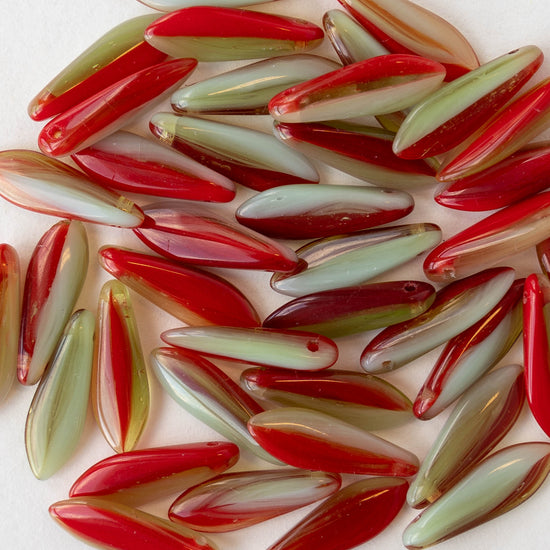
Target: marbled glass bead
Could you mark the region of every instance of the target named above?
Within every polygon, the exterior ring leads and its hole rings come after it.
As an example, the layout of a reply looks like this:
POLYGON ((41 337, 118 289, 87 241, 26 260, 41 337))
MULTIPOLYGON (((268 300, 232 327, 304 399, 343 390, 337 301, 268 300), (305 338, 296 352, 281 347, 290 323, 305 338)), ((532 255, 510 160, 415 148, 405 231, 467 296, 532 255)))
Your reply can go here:
POLYGON ((236 182, 259 191, 282 185, 301 183, 317 183, 320 178, 315 168, 305 156, 285 146, 273 136, 263 132, 210 120, 181 116, 171 113, 157 113, 151 118, 150 125, 151 132, 162 142, 187 155, 236 182))
POLYGON ((231 180, 188 157, 155 141, 124 131, 119 131, 70 156, 80 168, 86 172, 93 181, 109 189, 117 189, 127 192, 178 199, 212 202, 229 202, 235 197, 235 185, 231 180))
POLYGON ((187 490, 172 503, 168 514, 171 520, 201 532, 226 532, 251 526, 286 513, 325 498, 336 492, 340 488, 341 478, 336 474, 289 469, 281 470, 266 470, 244 471, 222 475, 187 490))
POLYGON ((29 116, 35 120, 44 120, 63 112, 122 79, 150 66, 163 62, 167 59, 167 55, 152 47, 145 42, 143 35, 146 27, 158 17, 148 14, 128 20, 116 26, 93 43, 47 84, 31 101, 28 107, 29 116))
POLYGON ((166 61, 144 69, 119 81, 60 114, 45 125, 38 137, 38 145, 45 154, 55 157, 69 155, 87 147, 120 129, 132 121, 132 120, 169 96, 180 86, 196 67, 197 61, 191 57, 166 61))
POLYGON ((172 94, 171 99, 172 107, 176 112, 206 114, 268 114, 268 104, 273 96, 292 86, 337 69, 340 65, 326 58, 305 54, 296 54, 259 61, 181 88, 172 94))
POLYGON ((200 61, 223 61, 272 57, 311 50, 320 44, 324 36, 322 29, 312 23, 299 19, 248 10, 200 5, 177 10, 159 18, 145 30, 145 38, 149 44, 173 57, 191 56, 200 61))
POLYGON ((222 473, 236 463, 239 457, 239 449, 233 442, 209 441, 201 443, 191 443, 129 451, 105 458, 87 469, 72 485, 69 492, 69 497, 97 497, 136 506, 168 496, 173 495, 222 473))
POLYGON ((240 205, 235 214, 238 222, 267 236, 286 239, 301 239, 325 237, 358 231, 400 219, 409 214, 414 209, 414 199, 406 192, 386 188, 321 184, 314 186, 306 184, 297 184, 272 188, 252 197, 240 205))
POLYGON ((258 315, 251 303, 237 288, 221 277, 183 265, 182 263, 122 248, 104 246, 99 251, 99 261, 103 268, 131 289, 137 292, 156 305, 188 325, 204 325, 213 324, 250 327, 259 326, 260 322, 258 315))
POLYGON ((82 289, 88 268, 88 241, 85 227, 81 222, 64 220, 51 227, 42 237, 35 247, 28 266, 23 294, 17 373, 20 382, 27 385, 35 384, 39 380, 54 352, 82 289))

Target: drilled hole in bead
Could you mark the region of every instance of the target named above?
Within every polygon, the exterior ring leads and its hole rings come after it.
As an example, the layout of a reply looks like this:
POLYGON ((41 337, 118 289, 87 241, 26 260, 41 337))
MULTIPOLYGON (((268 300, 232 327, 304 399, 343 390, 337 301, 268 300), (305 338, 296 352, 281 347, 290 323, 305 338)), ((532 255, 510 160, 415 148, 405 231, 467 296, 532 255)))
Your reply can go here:
POLYGON ((316 352, 319 350, 319 346, 317 342, 313 341, 309 341, 307 345, 307 349, 311 352, 316 352))
POLYGON ((414 283, 408 283, 404 286, 404 290, 407 292, 413 292, 417 290, 417 285, 414 283))

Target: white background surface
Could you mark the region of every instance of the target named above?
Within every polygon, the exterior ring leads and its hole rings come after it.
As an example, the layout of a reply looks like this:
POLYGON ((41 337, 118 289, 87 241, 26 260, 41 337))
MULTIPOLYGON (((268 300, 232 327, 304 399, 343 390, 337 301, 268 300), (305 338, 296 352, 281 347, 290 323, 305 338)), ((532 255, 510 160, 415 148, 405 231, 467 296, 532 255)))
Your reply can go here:
MULTIPOLYGON (((134 0, 51 0, 47 2, 11 2, 3 7, 0 30, 2 44, 0 90, 0 149, 21 148, 37 149, 36 138, 42 124, 31 121, 26 114, 27 103, 54 75, 107 30, 128 18, 152 11, 134 0)), ((47 481, 36 481, 28 467, 24 446, 24 428, 26 415, 34 389, 17 385, 0 406, 0 547, 21 550, 74 550, 86 547, 55 525, 48 515, 48 505, 66 497, 70 485, 89 465, 113 453, 94 424, 91 413, 78 451, 60 472, 47 481)), ((550 52, 548 29, 550 5, 546 0, 519 2, 463 0, 459 3, 440 0, 420 0, 420 4, 448 19, 466 35, 483 62, 522 45, 536 44, 546 53, 550 52)), ((500 518, 441 545, 445 550, 497 548, 501 550, 546 548, 550 530, 547 511, 550 504, 550 485, 548 481, 526 504, 500 518)), ((219 439, 217 434, 201 424, 163 395, 156 381, 152 380, 152 413, 139 447, 219 439)), ((25 270, 34 246, 40 237, 58 219, 26 212, 0 199, 0 241, 16 246, 25 270)), ((98 266, 95 255, 98 247, 105 244, 120 244, 144 250, 137 238, 129 231, 88 225, 91 261, 85 288, 77 306, 95 310, 98 291, 107 276, 98 266)), ((261 550, 269 546, 302 517, 308 508, 242 531, 213 537, 222 549, 261 550)), ((481 218, 480 214, 457 213, 436 205, 431 198, 432 190, 416 195, 416 209, 405 221, 435 222, 441 225, 446 236, 481 218)), ((269 274, 220 271, 249 295, 262 317, 287 300, 268 289, 269 274)), ((379 434, 423 457, 447 414, 428 422, 414 422, 402 428, 379 434)), ((161 343, 158 336, 161 330, 178 326, 178 322, 134 294, 134 303, 141 329, 143 347, 146 354, 161 343)), ((336 0, 282 0, 256 7, 260 10, 299 16, 320 24, 324 11, 340 7, 336 0)), ((439 354, 437 350, 387 377, 413 399, 439 354)), ((363 545, 362 549, 390 550, 401 548, 401 531, 417 513, 405 508, 391 526, 376 539, 363 545)), ((500 446, 523 441, 547 439, 525 408, 518 423, 500 446)), ((338 366, 358 370, 358 356, 372 333, 339 340, 341 359, 338 366)), ((508 260, 522 277, 538 269, 534 250, 508 260)), ((422 278, 421 262, 417 261, 391 273, 386 279, 422 278)), ((231 68, 227 63, 199 67, 189 82, 231 68)), ((323 181, 334 183, 360 183, 352 178, 332 170, 323 169, 323 181)), ((269 131, 269 117, 241 118, 239 122, 269 131)), ((237 469, 267 466, 245 453, 237 469)), ((521 361, 521 346, 517 344, 503 363, 521 361)), ((220 208, 225 210, 233 208, 251 193, 244 190, 232 204, 220 208)), ((314 53, 334 57, 328 42, 314 53)), ((146 118, 132 127, 140 133, 147 134, 146 118)), ((546 63, 535 77, 536 82, 550 73, 546 63)), ((154 505, 151 509, 161 514, 166 506, 154 505)))

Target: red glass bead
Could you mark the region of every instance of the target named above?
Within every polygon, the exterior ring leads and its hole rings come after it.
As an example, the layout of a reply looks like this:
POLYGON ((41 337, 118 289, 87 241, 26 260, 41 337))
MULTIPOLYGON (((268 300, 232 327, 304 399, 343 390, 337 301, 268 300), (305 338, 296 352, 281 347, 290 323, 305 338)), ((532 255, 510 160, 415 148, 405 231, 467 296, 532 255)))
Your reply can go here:
POLYGON ((251 327, 260 325, 259 317, 251 304, 238 289, 222 278, 209 273, 185 266, 178 262, 116 247, 104 247, 98 252, 101 266, 122 282, 155 304, 189 325, 217 324, 221 325, 251 327))
POLYGON ((539 425, 546 434, 550 436, 550 345, 548 337, 548 303, 550 303, 550 284, 543 277, 536 274, 532 274, 526 279, 523 300, 524 314, 523 321, 524 325, 523 340, 526 391, 529 406, 534 417, 539 425))
POLYGON ((267 550, 298 550, 305 549, 330 550, 348 550, 356 547, 373 538, 386 528, 398 514, 405 502, 408 485, 405 479, 377 477, 354 482, 332 496, 309 514, 267 550))
POLYGON ((239 457, 239 449, 234 443, 216 441, 201 443, 194 443, 137 450, 113 455, 96 463, 82 474, 73 484, 69 492, 70 498, 92 496, 112 499, 129 504, 137 505, 176 493, 219 474, 234 465, 239 457))
POLYGON ((38 138, 38 145, 43 152, 51 156, 60 156, 69 155, 94 143, 124 126, 140 113, 171 94, 190 74, 195 68, 198 62, 194 59, 186 58, 168 61, 147 68, 121 80, 54 118, 41 131, 38 138))
POLYGON ((218 173, 158 142, 124 131, 119 131, 70 156, 77 165, 88 174, 93 181, 110 189, 117 189, 127 192, 178 199, 214 202, 229 202, 235 197, 235 187, 232 181, 218 173))
POLYGON ((319 45, 324 36, 323 30, 312 23, 299 19, 241 9, 207 6, 194 6, 174 11, 159 18, 145 30, 145 38, 152 46, 174 57, 191 56, 201 61, 223 61, 272 57, 311 49, 319 45))
POLYGON ((510 156, 487 168, 474 174, 451 181, 446 185, 438 190, 434 198, 437 203, 447 207, 460 210, 477 211, 493 210, 501 208, 544 190, 550 186, 550 142, 539 142, 523 148, 510 156))
POLYGON ((424 271, 427 277, 434 281, 443 281, 463 277, 479 271, 481 268, 496 264, 509 256, 530 248, 550 235, 548 220, 550 213, 550 192, 547 191, 513 204, 500 210, 449 238, 437 246, 429 253, 424 262, 424 271))
POLYGON ((214 209, 202 206, 185 204, 175 201, 166 201, 146 206, 143 211, 146 217, 144 223, 134 232, 147 246, 159 254, 169 258, 193 264, 219 267, 289 272, 299 264, 295 252, 284 245, 226 219, 214 209))

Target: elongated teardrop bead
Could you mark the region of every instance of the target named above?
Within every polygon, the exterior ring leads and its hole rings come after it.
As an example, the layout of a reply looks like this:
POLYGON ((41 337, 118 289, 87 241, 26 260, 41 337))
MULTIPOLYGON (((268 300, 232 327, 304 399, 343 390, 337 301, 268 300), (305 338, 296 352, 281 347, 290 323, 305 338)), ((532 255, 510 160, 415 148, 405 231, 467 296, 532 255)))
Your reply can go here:
POLYGON ((397 478, 377 477, 354 482, 329 498, 309 514, 267 550, 295 550, 309 548, 315 548, 319 550, 348 550, 364 543, 373 538, 386 528, 397 515, 403 506, 408 485, 406 480, 397 478))
POLYGON ((21 315, 21 276, 18 252, 9 244, 0 244, 0 405, 6 397, 16 378, 19 336, 19 330, 21 315))
POLYGON ((167 97, 184 82, 197 65, 197 60, 190 58, 185 58, 166 61, 139 71, 117 82, 62 113, 47 123, 38 136, 38 145, 45 154, 55 157, 69 155, 87 147, 122 128, 136 117, 167 97))
POLYGON ((391 52, 387 49, 365 29, 351 17, 341 10, 334 9, 325 13, 323 17, 323 24, 325 32, 338 56, 344 65, 350 64, 365 59, 377 56, 390 54, 391 52))
POLYGON ((522 332, 522 299, 524 279, 517 279, 499 303, 479 321, 449 341, 442 352, 415 399, 414 412, 418 418, 425 420, 435 417, 496 364, 509 350, 522 332))
POLYGON ((451 159, 443 163, 437 177, 442 181, 452 180, 477 173, 492 166, 517 151, 534 137, 546 129, 550 119, 550 78, 547 78, 508 105, 505 109, 497 113, 482 129, 478 130, 472 140, 451 154, 451 159))
POLYGON ((514 269, 506 267, 486 270, 448 285, 439 291, 432 305, 427 311, 415 318, 386 328, 368 343, 361 356, 361 367, 369 373, 378 373, 397 369, 457 335, 484 317, 503 297, 514 282, 514 269))
POLYGON ((384 327, 405 321, 421 314, 431 305, 435 297, 435 289, 429 284, 419 281, 396 281, 361 285, 314 293, 290 301, 271 313, 263 322, 263 326, 270 328, 285 329, 296 329, 315 332, 333 338, 384 327))
POLYGON ((247 429, 247 423, 250 418, 263 411, 262 407, 237 384, 210 361, 198 355, 173 348, 156 348, 151 354, 151 366, 160 383, 172 398, 181 406, 191 414, 238 445, 242 445, 260 457, 271 462, 277 462, 252 438, 247 429))
POLYGON ((188 157, 158 143, 125 131, 119 131, 72 155, 72 159, 97 183, 109 189, 117 189, 127 192, 180 199, 213 202, 229 202, 235 197, 235 186, 231 180, 188 157))
POLYGON ((87 544, 115 550, 147 550, 154 547, 166 550, 216 550, 217 546, 203 535, 164 519, 125 505, 92 497, 80 497, 53 503, 49 509, 50 515, 64 528, 87 544))
POLYGON ((537 255, 540 267, 542 271, 546 276, 550 278, 550 237, 544 240, 537 243, 536 248, 537 255))
POLYGON ((162 12, 167 12, 188 7, 197 6, 204 6, 209 5, 214 6, 235 7, 248 6, 252 4, 256 4, 268 2, 275 0, 204 0, 137 0, 147 6, 162 12))
POLYGON ((471 135, 499 109, 505 105, 536 71, 543 61, 543 54, 537 46, 526 46, 503 55, 460 77, 435 92, 412 109, 399 129, 394 141, 393 150, 399 156, 405 158, 423 158, 441 154, 458 145, 471 135))
POLYGON ((535 194, 548 188, 550 184, 550 141, 544 141, 527 146, 490 167, 470 175, 451 181, 437 192, 434 198, 437 203, 447 207, 459 210, 477 211, 494 210, 505 207, 513 203, 535 194))
POLYGON ((407 192, 383 188, 322 184, 311 186, 307 184, 298 184, 278 187, 264 191, 244 202, 236 211, 236 218, 242 224, 268 236, 286 239, 301 239, 325 237, 358 231, 397 220, 409 214, 414 209, 414 200, 407 192))
POLYGON ((284 407, 297 407, 316 410, 354 425, 365 430, 375 430, 393 427, 404 424, 412 419, 412 405, 409 399, 397 388, 383 379, 362 373, 335 369, 314 373, 306 373, 275 368, 254 368, 243 371, 240 382, 247 391, 259 399, 274 403, 284 407))
POLYGON ((131 289, 137 292, 156 305, 187 324, 193 325, 217 324, 222 325, 252 327, 260 324, 258 315, 251 304, 239 290, 221 277, 183 265, 174 261, 145 254, 122 248, 112 247, 102 247, 99 252, 99 260, 103 268, 131 289))
POLYGON ((86 232, 82 223, 63 220, 54 225, 43 235, 34 250, 27 270, 23 298, 17 375, 20 382, 27 385, 35 384, 40 378, 54 351, 70 317, 85 280, 88 264, 88 242, 86 232))
POLYGON ((416 56, 397 54, 389 54, 359 61, 308 81, 291 87, 273 97, 269 103, 269 111, 273 118, 286 123, 311 122, 352 118, 361 116, 391 113, 414 105, 439 88, 445 76, 445 68, 436 62, 416 56))
POLYGON ((365 284, 368 280, 404 263, 438 244, 441 239, 441 230, 435 224, 410 224, 369 230, 320 239, 305 245, 297 250, 297 255, 300 261, 297 268, 293 272, 273 275, 271 283, 273 289, 284 294, 294 296, 365 284))
POLYGON ((437 61, 445 65, 451 79, 468 71, 476 68, 479 64, 477 57, 471 46, 462 34, 448 22, 432 12, 408 0, 338 0, 355 18, 387 48, 393 53, 414 53, 437 61))
POLYGON ((338 349, 335 343, 330 339, 311 332, 258 328, 251 329, 215 326, 211 327, 190 328, 184 327, 166 331, 161 334, 162 340, 168 344, 204 355, 239 361, 246 363, 300 370, 317 371, 333 366, 338 357, 338 349))
POLYGON ((274 127, 275 135, 287 145, 318 161, 325 163, 346 173, 372 184, 402 189, 412 188, 425 185, 432 185, 436 183, 434 170, 423 160, 397 158, 392 149, 394 134, 384 129, 366 126, 339 123, 304 123, 298 124, 276 123, 274 127))
POLYGON ((325 37, 322 29, 312 23, 299 19, 241 9, 207 6, 197 6, 177 10, 158 19, 145 30, 145 38, 152 46, 174 57, 191 56, 200 61, 224 61, 273 57, 306 51, 317 47, 325 37))
POLYGON ((525 393, 522 367, 518 365, 507 365, 488 374, 464 394, 449 417, 424 460, 416 477, 411 483, 407 497, 408 504, 415 508, 420 508, 437 500, 461 479, 485 456, 493 449, 512 427, 520 414, 524 401, 525 393))
POLYGON ((94 496, 117 501, 130 505, 139 506, 145 503, 177 493, 222 473, 236 463, 239 457, 239 448, 233 443, 217 441, 201 442, 138 450, 117 454, 99 461, 83 473, 73 484, 69 492, 71 498, 77 497, 94 496))
POLYGON ((129 451, 136 445, 147 421, 149 410, 149 384, 136 320, 128 291, 124 285, 115 279, 105 283, 101 290, 99 299, 94 354, 93 380, 91 397, 95 417, 102 432, 109 445, 117 452, 129 451))
POLYGON ((157 113, 151 118, 150 127, 153 134, 162 142, 187 155, 236 182, 259 191, 282 185, 301 183, 318 183, 319 175, 309 160, 303 155, 285 146, 272 135, 250 129, 208 120, 176 115, 172 113, 157 113))
POLYGON ((135 234, 150 248, 162 256, 192 264, 219 267, 276 271, 290 271, 296 268, 299 260, 293 250, 280 243, 227 219, 216 210, 199 205, 191 205, 177 201, 165 201, 146 206, 143 210, 146 217, 141 227, 135 230, 135 234))
POLYGON ((28 413, 25 432, 25 441, 28 460, 33 473, 39 479, 46 479, 60 469, 75 451, 84 427, 88 406, 92 366, 95 319, 92 313, 86 310, 79 310, 71 317, 47 370, 39 384, 28 413))
POLYGON ((542 275, 532 274, 526 279, 523 300, 523 316, 524 330, 523 341, 525 372, 525 383, 529 406, 536 421, 546 434, 550 434, 550 411, 549 402, 550 380, 550 346, 548 338, 548 304, 550 300, 550 284, 542 275))
POLYGON ((116 26, 97 40, 48 83, 29 104, 28 111, 31 118, 35 120, 44 120, 63 112, 118 81, 148 67, 166 61, 167 55, 157 50, 144 41, 143 35, 145 28, 156 19, 158 15, 144 15, 126 21, 116 26))
POLYGON ((481 268, 497 264, 512 255, 528 249, 550 236, 548 217, 550 213, 550 190, 513 204, 496 212, 449 238, 432 250, 424 260, 424 271, 427 277, 434 281, 442 282, 466 276, 477 271, 481 268))
POLYGON ((487 458, 460 482, 416 518, 406 529, 403 535, 403 544, 409 549, 413 550, 424 548, 450 538, 492 519, 520 505, 537 490, 545 479, 550 469, 550 444, 545 442, 530 442, 507 447, 487 458))
POLYGON ((248 423, 248 429, 256 441, 269 453, 289 465, 300 468, 330 472, 368 475, 407 476, 414 475, 418 469, 418 458, 410 452, 351 424, 317 411, 294 407, 284 407, 266 411, 251 418, 248 423))
POLYGON ((123 227, 134 227, 143 223, 143 215, 140 209, 131 201, 111 191, 106 190, 95 184, 84 175, 68 165, 37 152, 26 150, 10 150, 0 152, 0 196, 18 206, 35 212, 107 225, 123 227))
POLYGON ((340 65, 326 58, 305 54, 295 54, 260 61, 181 88, 172 94, 171 100, 172 108, 177 112, 212 114, 268 114, 268 104, 272 97, 290 87, 337 69, 340 65))
POLYGON ((222 475, 187 490, 174 501, 169 510, 169 516, 172 521, 202 532, 227 532, 251 526, 286 513, 325 498, 339 490, 341 482, 340 477, 336 474, 285 469, 277 470, 246 471, 222 475))

